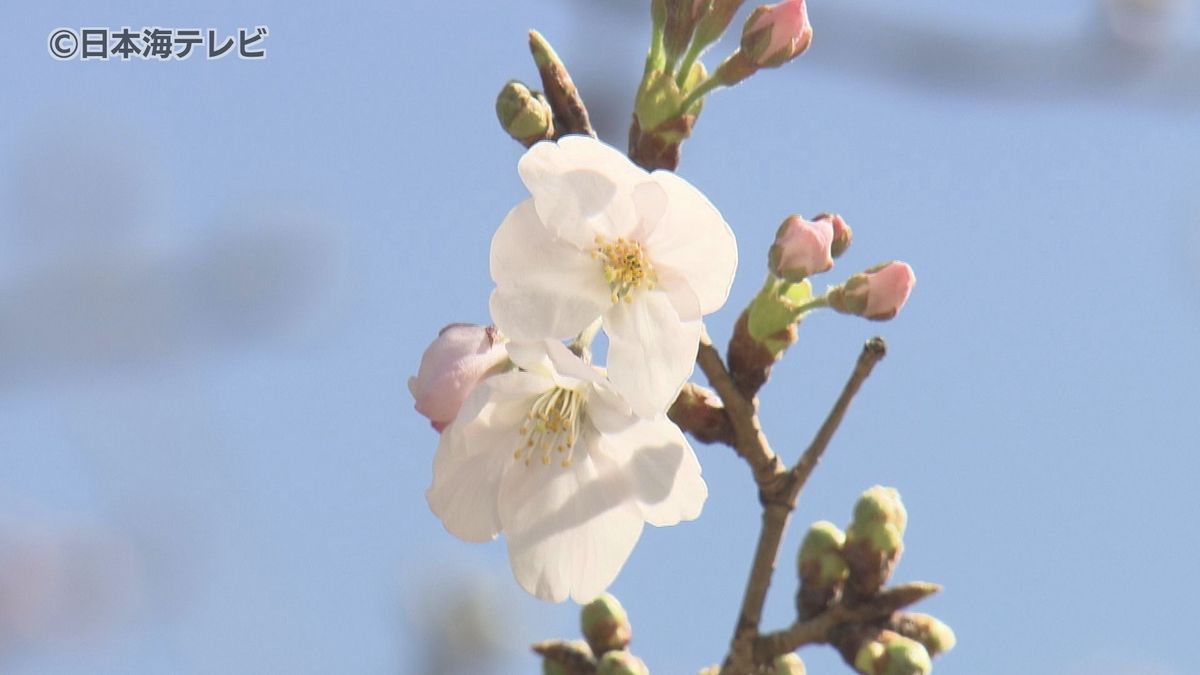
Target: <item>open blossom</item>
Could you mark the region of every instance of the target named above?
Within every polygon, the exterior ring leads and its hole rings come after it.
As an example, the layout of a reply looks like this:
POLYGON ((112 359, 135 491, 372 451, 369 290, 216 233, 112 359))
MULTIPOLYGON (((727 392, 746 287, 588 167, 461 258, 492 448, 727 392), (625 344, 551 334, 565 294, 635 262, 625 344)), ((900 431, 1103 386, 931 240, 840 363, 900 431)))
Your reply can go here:
POLYGON ((628 160, 623 153, 587 136, 567 136, 556 143, 546 142, 535 144, 519 162, 519 172, 532 197, 516 206, 502 222, 491 244, 491 274, 497 285, 489 305, 497 326, 513 340, 563 339, 575 336, 600 316, 609 339, 608 376, 637 413, 647 418, 663 412, 694 368, 702 316, 718 309, 726 300, 737 263, 736 245, 732 231, 712 204, 686 181, 670 172, 647 173, 628 160))
POLYGON ((832 245, 835 233, 832 219, 820 219, 809 221, 797 215, 792 215, 784 220, 777 232, 775 240, 769 251, 769 266, 773 274, 792 282, 799 282, 812 275, 827 271, 833 267, 832 245))
POLYGON ((463 402, 480 380, 505 368, 508 363, 508 357, 495 328, 466 324, 451 324, 440 331, 438 336, 423 353, 417 376, 409 378, 408 385, 414 398, 416 410, 429 419, 434 428, 440 432, 455 418, 463 402))
POLYGON ((435 457, 433 483, 426 493, 430 507, 451 534, 468 541, 483 542, 505 533, 512 570, 522 587, 539 598, 558 602, 570 597, 582 604, 595 598, 613 581, 638 540, 645 522, 662 527, 698 517, 708 493, 694 452, 678 427, 664 417, 640 419, 597 369, 585 363, 555 340, 506 345, 511 359, 520 369, 485 379, 468 398, 458 419, 443 432, 435 457))

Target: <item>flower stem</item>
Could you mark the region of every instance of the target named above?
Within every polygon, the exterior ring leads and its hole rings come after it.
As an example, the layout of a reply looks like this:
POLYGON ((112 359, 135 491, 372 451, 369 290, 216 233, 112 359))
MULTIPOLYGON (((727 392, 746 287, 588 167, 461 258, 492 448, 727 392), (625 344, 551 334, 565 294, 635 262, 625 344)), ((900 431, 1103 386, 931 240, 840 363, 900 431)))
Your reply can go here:
POLYGON ((650 47, 647 56, 644 72, 648 74, 655 70, 662 68, 665 63, 664 44, 665 20, 665 13, 661 14, 652 8, 652 31, 650 47))
POLYGON ((680 66, 676 76, 676 83, 678 87, 683 88, 696 61, 698 60, 706 45, 701 45, 693 41, 680 66))
POLYGON ((804 304, 799 306, 796 311, 802 314, 815 309, 829 306, 829 300, 827 295, 821 295, 804 304))
POLYGON ((680 106, 680 114, 682 115, 692 108, 695 103, 704 97, 708 93, 722 85, 721 79, 714 74, 706 79, 698 85, 689 93, 680 106))

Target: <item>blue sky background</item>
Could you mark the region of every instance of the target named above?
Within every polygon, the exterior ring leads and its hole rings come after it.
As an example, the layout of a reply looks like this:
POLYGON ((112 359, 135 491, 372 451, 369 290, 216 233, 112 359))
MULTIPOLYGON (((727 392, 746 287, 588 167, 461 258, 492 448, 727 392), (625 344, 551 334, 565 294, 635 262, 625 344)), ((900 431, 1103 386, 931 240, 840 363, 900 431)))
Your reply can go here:
MULTIPOLYGON (((537 673, 528 642, 576 633, 577 608, 526 598, 509 575, 503 542, 468 546, 445 533, 424 502, 436 436, 413 410, 405 382, 440 326, 453 321, 487 322, 489 236, 523 191, 514 167, 522 149, 496 128, 492 99, 507 78, 535 79, 524 31, 538 27, 568 60, 607 140, 621 146, 648 28, 641 1, 543 0, 518 3, 48 2, 1 7, 0 212, 0 587, 25 590, 26 606, 0 605, 0 669, 7 673, 417 673, 431 670, 427 637, 449 613, 456 632, 499 645, 474 672, 537 673), (45 41, 55 27, 270 27, 265 61, 56 62, 45 41)), ((938 673, 1180 675, 1194 671, 1196 484, 1200 362, 1200 69, 1194 20, 1155 56, 1126 49, 1108 38, 1096 7, 1083 0, 988 2, 813 2, 814 46, 799 62, 710 97, 680 170, 720 208, 737 233, 742 260, 729 305, 707 322, 718 343, 761 281, 773 230, 788 212, 840 211, 855 230, 855 244, 824 282, 895 257, 913 264, 919 284, 899 320, 879 325, 833 314, 813 316, 763 394, 763 422, 777 450, 793 461, 831 405, 864 339, 882 333, 891 346, 802 497, 767 606, 766 629, 791 621, 793 556, 805 524, 823 518, 845 523, 857 494, 878 482, 900 489, 911 517, 898 579, 941 581, 947 590, 924 606, 957 629, 959 648, 936 664, 938 673)), ((656 673, 687 673, 720 660, 728 643, 758 529, 759 510, 749 473, 727 448, 697 446, 711 495, 699 522, 647 532, 612 589, 632 612, 636 650, 656 673)), ((828 648, 802 651, 812 673, 846 670, 828 648)))

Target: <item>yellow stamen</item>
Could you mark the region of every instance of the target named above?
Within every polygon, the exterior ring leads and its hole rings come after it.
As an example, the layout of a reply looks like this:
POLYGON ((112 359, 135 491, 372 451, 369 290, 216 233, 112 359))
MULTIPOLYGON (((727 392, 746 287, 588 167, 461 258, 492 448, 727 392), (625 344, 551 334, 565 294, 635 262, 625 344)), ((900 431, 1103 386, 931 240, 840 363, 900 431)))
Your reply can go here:
POLYGON ((601 262, 605 280, 609 285, 611 290, 610 299, 615 304, 623 300, 631 304, 633 292, 641 288, 654 289, 657 282, 656 274, 640 243, 620 237, 613 242, 598 235, 595 239, 596 247, 593 252, 593 257, 601 262))

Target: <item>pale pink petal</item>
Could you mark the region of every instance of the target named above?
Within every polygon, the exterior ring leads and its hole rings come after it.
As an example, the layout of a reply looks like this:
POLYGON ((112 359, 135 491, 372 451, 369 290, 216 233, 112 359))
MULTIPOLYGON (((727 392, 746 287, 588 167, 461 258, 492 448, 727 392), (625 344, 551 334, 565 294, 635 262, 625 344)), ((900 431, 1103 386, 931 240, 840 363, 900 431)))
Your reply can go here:
POLYGON ((609 378, 639 416, 652 418, 664 412, 693 371, 702 322, 681 320, 668 294, 658 291, 638 293, 632 303, 621 302, 613 305, 603 316, 604 330, 609 337, 608 370, 609 378))
POLYGON ((678 427, 664 416, 656 420, 641 420, 620 433, 605 435, 604 442, 609 448, 624 449, 625 458, 622 466, 646 521, 655 526, 671 526, 683 521, 696 519, 700 514, 708 493, 706 484, 701 476, 701 467, 692 448, 678 427))
POLYGON ((556 235, 582 249, 591 247, 597 234, 612 238, 627 235, 637 224, 636 214, 629 193, 637 183, 646 180, 647 173, 631 163, 624 154, 593 138, 586 136, 567 136, 556 142, 544 141, 532 146, 518 163, 518 170, 524 183, 531 193, 540 219, 556 235))
POLYGON ((732 231, 719 212, 704 195, 686 181, 671 172, 657 171, 651 175, 666 192, 668 199, 667 211, 644 240, 646 251, 662 282, 668 277, 682 279, 698 298, 701 314, 709 314, 720 308, 727 299, 737 265, 737 245, 732 231))
POLYGON ((502 479, 499 496, 499 510, 514 575, 521 586, 536 597, 558 603, 569 597, 582 604, 591 601, 611 584, 629 556, 643 529, 644 520, 636 502, 628 497, 629 489, 615 463, 604 457, 592 459, 580 439, 572 465, 565 469, 557 463, 510 467, 502 479))
POLYGON ((493 319, 503 334, 514 340, 533 340, 574 337, 611 303, 610 290, 602 275, 600 266, 589 253, 554 240, 539 223, 531 201, 527 200, 512 210, 493 238, 491 252, 491 274, 497 285, 490 302, 493 319))
POLYGON ((520 442, 517 430, 534 398, 550 384, 547 380, 527 374, 514 372, 497 375, 480 385, 465 402, 458 421, 443 431, 434 459, 433 482, 425 495, 430 507, 450 533, 466 541, 479 542, 490 540, 500 531, 500 519, 497 504, 501 476, 508 463, 514 463, 512 452, 520 442))

